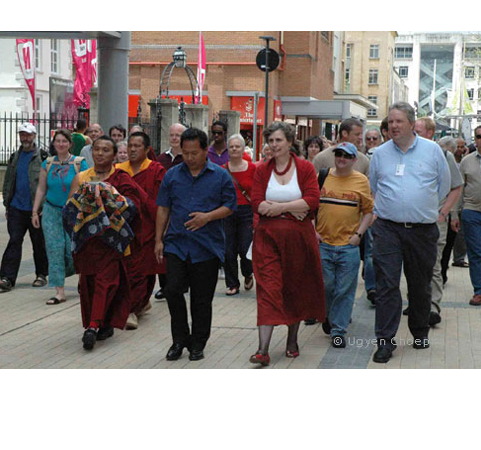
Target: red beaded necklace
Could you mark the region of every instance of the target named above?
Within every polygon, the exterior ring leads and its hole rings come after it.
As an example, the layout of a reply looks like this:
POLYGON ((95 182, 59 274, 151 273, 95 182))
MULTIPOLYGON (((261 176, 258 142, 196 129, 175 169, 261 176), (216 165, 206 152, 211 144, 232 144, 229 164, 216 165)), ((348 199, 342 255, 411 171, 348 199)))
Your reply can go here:
POLYGON ((286 174, 289 170, 291 168, 293 159, 294 159, 292 155, 290 155, 290 158, 288 163, 285 169, 281 172, 277 171, 277 169, 275 163, 274 164, 274 171, 278 176, 282 176, 286 174))

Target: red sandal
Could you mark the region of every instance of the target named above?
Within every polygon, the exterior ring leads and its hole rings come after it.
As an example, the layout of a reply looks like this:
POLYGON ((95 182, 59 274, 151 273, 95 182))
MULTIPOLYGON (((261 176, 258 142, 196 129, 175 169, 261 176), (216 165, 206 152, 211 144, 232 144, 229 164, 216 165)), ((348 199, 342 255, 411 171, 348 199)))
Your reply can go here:
POLYGON ((257 353, 256 354, 251 356, 249 360, 251 363, 255 364, 259 364, 262 366, 268 366, 270 362, 270 359, 269 354, 263 355, 265 354, 257 353))

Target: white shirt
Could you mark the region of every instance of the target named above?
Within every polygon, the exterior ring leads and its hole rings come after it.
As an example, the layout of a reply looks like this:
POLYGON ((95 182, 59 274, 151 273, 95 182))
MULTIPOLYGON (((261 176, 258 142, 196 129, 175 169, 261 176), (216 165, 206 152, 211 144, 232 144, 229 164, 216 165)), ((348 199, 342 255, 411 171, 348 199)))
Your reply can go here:
POLYGON ((299 187, 297 176, 297 169, 295 168, 292 176, 289 182, 285 185, 281 185, 277 180, 273 171, 269 180, 266 192, 266 200, 281 203, 286 203, 292 201, 297 200, 302 198, 302 193, 299 187))

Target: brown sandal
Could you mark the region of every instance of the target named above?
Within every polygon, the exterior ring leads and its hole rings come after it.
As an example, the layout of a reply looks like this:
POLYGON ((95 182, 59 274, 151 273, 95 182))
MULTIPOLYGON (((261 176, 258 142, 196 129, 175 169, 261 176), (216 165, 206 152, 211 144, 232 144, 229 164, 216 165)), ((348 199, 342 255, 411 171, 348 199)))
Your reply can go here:
POLYGON ((247 277, 245 277, 244 282, 244 287, 247 291, 252 289, 254 285, 254 278, 252 274, 251 276, 247 277))

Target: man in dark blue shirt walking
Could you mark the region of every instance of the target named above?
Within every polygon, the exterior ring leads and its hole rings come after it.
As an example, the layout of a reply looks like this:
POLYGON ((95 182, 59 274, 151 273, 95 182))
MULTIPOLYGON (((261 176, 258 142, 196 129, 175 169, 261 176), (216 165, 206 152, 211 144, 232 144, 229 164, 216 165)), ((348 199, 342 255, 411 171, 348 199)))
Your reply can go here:
POLYGON ((212 303, 218 276, 219 263, 224 261, 225 241, 222 219, 230 215, 236 208, 237 202, 235 188, 227 171, 207 159, 208 144, 207 135, 201 130, 190 128, 183 133, 181 139, 183 162, 169 170, 163 180, 157 199, 156 241, 155 252, 159 262, 166 256, 167 282, 165 291, 171 317, 171 325, 173 344, 165 357, 169 360, 178 360, 185 346, 190 352, 189 360, 194 361, 204 358, 203 350, 210 335, 212 316, 212 303), (192 325, 192 333, 189 329, 184 291, 187 284, 190 288, 192 325), (164 235, 168 223, 167 233, 164 235))

